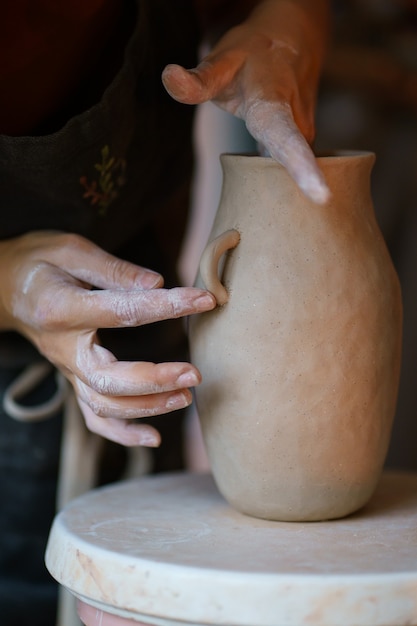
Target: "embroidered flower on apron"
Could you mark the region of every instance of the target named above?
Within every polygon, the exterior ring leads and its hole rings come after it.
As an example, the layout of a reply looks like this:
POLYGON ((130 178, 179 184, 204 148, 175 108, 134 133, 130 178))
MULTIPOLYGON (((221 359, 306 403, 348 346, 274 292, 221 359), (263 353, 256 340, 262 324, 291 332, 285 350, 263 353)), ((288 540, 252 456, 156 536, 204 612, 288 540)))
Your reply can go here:
POLYGON ((99 214, 104 216, 112 202, 118 197, 120 189, 126 184, 126 160, 122 158, 111 156, 110 147, 106 144, 101 151, 101 162, 94 165, 95 170, 98 172, 98 179, 89 182, 86 176, 80 176, 80 184, 84 187, 85 191, 82 198, 90 199, 90 205, 97 205, 99 214))

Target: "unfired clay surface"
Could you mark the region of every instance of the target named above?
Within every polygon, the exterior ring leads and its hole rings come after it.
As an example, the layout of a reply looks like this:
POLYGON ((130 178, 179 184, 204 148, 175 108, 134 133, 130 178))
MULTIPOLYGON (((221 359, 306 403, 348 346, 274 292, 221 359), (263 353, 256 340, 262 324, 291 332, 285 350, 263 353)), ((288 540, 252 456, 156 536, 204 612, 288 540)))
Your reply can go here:
POLYGON ((107 611, 151 624, 186 624, 190 625, 289 626, 403 626, 417 623, 417 474, 385 474, 372 500, 361 512, 342 520, 312 523, 271 522, 243 515, 230 507, 218 492, 209 475, 174 474, 149 477, 96 490, 76 500, 57 516, 52 529, 46 556, 47 567, 55 578, 82 599, 107 611))
POLYGON ((381 472, 389 442, 398 386, 401 342, 401 301, 399 283, 376 220, 370 194, 370 174, 375 156, 370 153, 348 154, 317 159, 333 195, 326 205, 318 206, 305 198, 283 167, 271 159, 223 154, 224 181, 222 195, 207 250, 203 255, 199 285, 214 289, 207 279, 211 272, 209 254, 222 249, 222 233, 238 232, 241 241, 227 254, 224 269, 218 270, 230 298, 213 311, 190 317, 191 361, 201 370, 203 381, 196 389, 197 405, 212 471, 220 490, 232 505, 246 513, 273 520, 316 520, 340 517, 360 508, 371 496, 381 472))

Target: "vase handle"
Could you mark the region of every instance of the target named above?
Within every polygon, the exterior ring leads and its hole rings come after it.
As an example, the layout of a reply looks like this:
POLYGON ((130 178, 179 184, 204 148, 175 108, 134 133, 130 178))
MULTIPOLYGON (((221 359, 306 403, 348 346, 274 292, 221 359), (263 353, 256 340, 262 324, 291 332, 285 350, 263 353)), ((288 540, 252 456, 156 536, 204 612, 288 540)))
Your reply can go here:
POLYGON ((218 305, 223 305, 229 300, 229 295, 226 289, 222 283, 218 275, 218 267, 220 259, 225 252, 236 247, 240 240, 240 235, 238 231, 234 229, 230 229, 221 234, 209 243, 206 247, 201 258, 200 265, 200 276, 206 289, 212 293, 215 297, 218 305))

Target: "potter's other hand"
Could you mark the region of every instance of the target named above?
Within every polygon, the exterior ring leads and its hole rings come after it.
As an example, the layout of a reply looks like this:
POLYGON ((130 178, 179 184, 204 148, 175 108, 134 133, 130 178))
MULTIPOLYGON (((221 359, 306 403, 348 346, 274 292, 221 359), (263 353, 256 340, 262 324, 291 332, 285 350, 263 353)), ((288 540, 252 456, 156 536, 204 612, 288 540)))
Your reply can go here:
POLYGON ((314 117, 317 88, 327 40, 328 4, 326 0, 268 0, 255 3, 256 7, 246 20, 226 33, 209 54, 196 68, 189 70, 177 65, 169 65, 164 69, 162 80, 167 90, 174 99, 186 104, 197 104, 211 100, 227 111, 245 120, 248 130, 273 158, 285 166, 304 193, 315 202, 323 203, 329 198, 329 191, 310 147, 314 137, 314 117))
POLYGON ((80 236, 48 232, 37 232, 0 243, 0 330, 17 330, 28 338, 48 360, 53 364, 72 382, 89 429, 124 445, 158 445, 160 440, 158 432, 150 426, 137 423, 132 419, 164 413, 184 407, 192 402, 189 388, 200 382, 199 370, 187 363, 120 362, 98 342, 97 329, 131 327, 208 310, 216 306, 213 297, 205 291, 189 288, 163 289, 161 275, 116 258, 80 236))

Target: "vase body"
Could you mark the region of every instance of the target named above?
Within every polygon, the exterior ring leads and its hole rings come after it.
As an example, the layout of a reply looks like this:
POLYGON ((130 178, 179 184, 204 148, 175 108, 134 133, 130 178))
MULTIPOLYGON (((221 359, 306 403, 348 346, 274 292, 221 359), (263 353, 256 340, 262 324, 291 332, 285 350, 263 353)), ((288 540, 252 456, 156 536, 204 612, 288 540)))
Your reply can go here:
POLYGON ((196 390, 197 407, 211 468, 219 490, 233 507, 252 516, 281 521, 312 521, 343 517, 362 507, 370 498, 379 480, 389 443, 396 402, 400 366, 402 310, 399 282, 375 217, 370 191, 370 174, 375 159, 372 153, 349 153, 317 159, 333 195, 324 207, 306 200, 284 168, 269 158, 222 154, 223 190, 207 248, 202 257, 197 283, 215 293, 220 304, 212 311, 191 317, 189 330, 192 361, 202 373, 202 383, 196 390))

